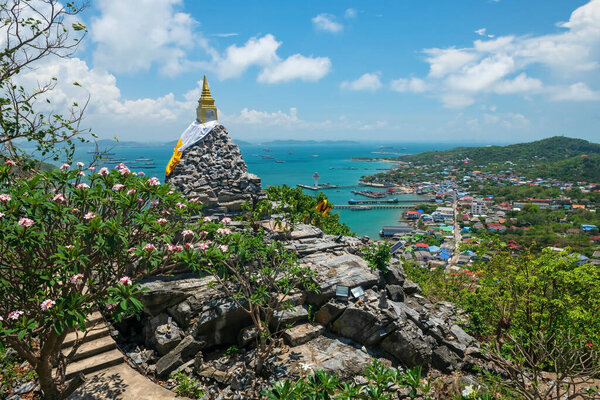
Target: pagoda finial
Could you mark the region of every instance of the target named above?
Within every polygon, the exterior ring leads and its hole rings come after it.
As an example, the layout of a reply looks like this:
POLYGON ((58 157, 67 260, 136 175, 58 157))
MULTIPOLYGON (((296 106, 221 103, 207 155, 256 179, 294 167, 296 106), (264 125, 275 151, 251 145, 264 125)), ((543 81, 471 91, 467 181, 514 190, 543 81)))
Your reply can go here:
POLYGON ((217 120, 217 109, 215 105, 214 106, 215 101, 212 97, 210 91, 206 76, 204 75, 202 92, 200 98, 198 102, 199 104, 197 108, 197 120, 202 123, 205 123, 210 121, 217 120))

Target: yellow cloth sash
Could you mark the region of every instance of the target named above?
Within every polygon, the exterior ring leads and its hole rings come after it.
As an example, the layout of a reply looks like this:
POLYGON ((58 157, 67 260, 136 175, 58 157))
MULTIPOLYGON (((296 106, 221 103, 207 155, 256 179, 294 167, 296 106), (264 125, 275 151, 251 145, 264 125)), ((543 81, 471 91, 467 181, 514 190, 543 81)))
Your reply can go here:
POLYGON ((170 160, 166 167, 166 174, 167 178, 173 171, 175 167, 179 162, 181 158, 182 152, 178 150, 182 145, 182 141, 180 137, 174 149, 173 154, 173 155, 170 160))

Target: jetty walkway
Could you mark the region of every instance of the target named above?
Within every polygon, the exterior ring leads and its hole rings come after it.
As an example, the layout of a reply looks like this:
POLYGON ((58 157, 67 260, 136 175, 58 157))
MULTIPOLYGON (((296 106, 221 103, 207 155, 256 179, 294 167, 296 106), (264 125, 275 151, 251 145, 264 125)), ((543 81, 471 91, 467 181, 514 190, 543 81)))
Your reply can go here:
POLYGON ((411 208, 414 204, 413 205, 405 204, 407 205, 392 204, 394 205, 386 204, 369 204, 368 206, 362 205, 334 205, 333 208, 336 209, 366 209, 363 207, 369 207, 369 209, 393 209, 391 208, 400 209, 407 209, 411 208))

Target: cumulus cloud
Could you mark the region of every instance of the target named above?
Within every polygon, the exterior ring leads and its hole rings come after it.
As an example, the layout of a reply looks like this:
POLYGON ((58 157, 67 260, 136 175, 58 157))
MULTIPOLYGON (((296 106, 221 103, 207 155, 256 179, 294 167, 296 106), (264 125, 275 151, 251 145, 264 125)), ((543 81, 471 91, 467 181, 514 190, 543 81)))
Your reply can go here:
MULTIPOLYGON (((556 34, 516 36, 502 36, 488 40, 480 39, 474 41, 473 46, 464 48, 432 48, 423 50, 429 69, 428 75, 419 81, 403 78, 392 81, 391 85, 392 89, 401 92, 427 92, 439 98, 446 107, 463 107, 473 104, 481 94, 491 93, 503 95, 516 94, 549 94, 548 99, 564 101, 594 101, 599 99, 597 91, 589 87, 587 82, 572 81, 584 77, 583 73, 597 69, 600 61, 600 0, 592 0, 573 11, 568 21, 558 25, 565 30, 556 34), (557 81, 544 83, 541 77, 528 76, 533 66, 540 66, 553 72, 547 79, 554 79, 557 81)), ((482 37, 492 38, 483 27, 475 32, 482 37)))
POLYGON ((259 38, 251 38, 243 46, 232 45, 227 48, 222 56, 215 52, 212 62, 207 63, 203 66, 215 72, 219 79, 235 78, 240 76, 251 67, 259 67, 261 71, 258 76, 257 81, 265 83, 277 83, 286 82, 297 79, 310 82, 319 80, 331 70, 331 60, 326 57, 311 57, 295 54, 285 59, 278 57, 277 52, 282 43, 276 40, 274 36, 269 33, 259 38))
POLYGON ((333 33, 340 33, 343 29, 343 25, 335 21, 335 16, 330 14, 322 13, 315 16, 312 20, 313 25, 317 31, 318 30, 333 33))
POLYGON ((93 56, 95 66, 106 68, 118 73, 131 73, 150 69, 155 63, 163 74, 173 76, 188 68, 190 64, 187 55, 200 39, 194 30, 197 23, 190 14, 176 11, 182 4, 182 0, 143 0, 137 1, 99 0, 95 3, 100 15, 92 19, 90 32, 91 40, 97 44, 93 56))
POLYGON ((354 18, 357 16, 357 12, 356 10, 352 8, 349 8, 345 10, 344 16, 347 18, 354 18))
POLYGON ((345 81, 341 83, 340 87, 343 89, 358 91, 362 91, 364 90, 371 91, 375 91, 381 88, 382 84, 380 80, 380 72, 374 73, 366 73, 361 76, 353 81, 345 81))

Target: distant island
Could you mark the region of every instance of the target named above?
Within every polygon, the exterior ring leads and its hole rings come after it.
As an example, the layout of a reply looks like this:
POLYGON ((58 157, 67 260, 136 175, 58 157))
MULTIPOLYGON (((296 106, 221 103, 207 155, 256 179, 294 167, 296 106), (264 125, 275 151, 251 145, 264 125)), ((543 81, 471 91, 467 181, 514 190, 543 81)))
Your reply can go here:
MULTIPOLYGON (((360 144, 356 141, 344 140, 326 140, 322 141, 310 140, 302 140, 284 139, 282 140, 277 140, 265 142, 262 142, 261 145, 302 145, 325 144, 360 144)), ((240 142, 236 141, 238 143, 240 142)))

